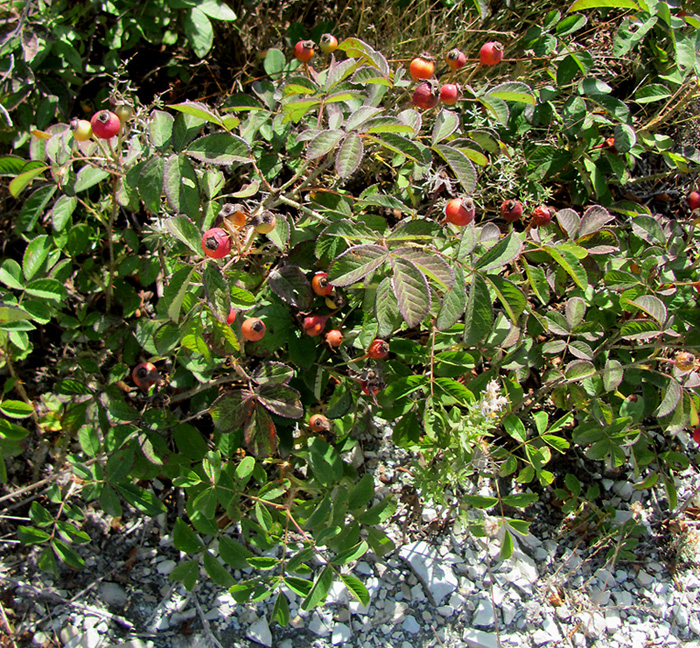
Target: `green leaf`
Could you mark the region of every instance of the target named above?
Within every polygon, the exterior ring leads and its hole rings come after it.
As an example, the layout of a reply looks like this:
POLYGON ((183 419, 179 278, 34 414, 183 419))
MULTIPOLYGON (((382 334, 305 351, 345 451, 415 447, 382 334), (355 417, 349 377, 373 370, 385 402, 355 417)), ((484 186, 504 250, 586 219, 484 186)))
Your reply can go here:
POLYGON ((227 281, 225 279, 219 266, 216 262, 210 260, 206 262, 203 272, 203 280, 206 298, 208 304, 212 312, 219 321, 225 323, 229 316, 231 307, 230 300, 230 293, 227 281))
POLYGON ((248 559, 252 557, 251 551, 225 534, 219 537, 219 553, 222 559, 230 566, 235 569, 244 569, 249 567, 248 559))
POLYGON ((216 20, 229 21, 235 21, 237 17, 236 13, 229 7, 220 0, 199 0, 198 8, 208 16, 216 20))
POLYGON ((199 563, 195 560, 191 560, 180 563, 169 575, 170 580, 182 583, 185 588, 189 591, 193 589, 197 582, 199 574, 199 563))
POLYGON ((14 197, 17 198, 22 191, 29 185, 30 185, 35 178, 40 175, 50 167, 46 166, 40 166, 29 170, 22 173, 16 177, 10 182, 9 187, 10 194, 14 197))
POLYGON ((579 262, 576 256, 571 252, 565 249, 545 245, 543 248, 571 277, 578 286, 586 291, 588 284, 588 277, 585 268, 579 262))
POLYGON ((640 309, 655 320, 663 328, 667 318, 667 312, 665 304, 658 298, 652 295, 641 295, 635 299, 629 299, 625 300, 627 303, 640 309))
POLYGON ((34 408, 32 404, 16 400, 4 400, 0 405, 0 411, 5 415, 11 418, 20 419, 31 416, 34 412, 34 408))
POLYGON ((364 151, 362 140, 357 133, 351 131, 347 136, 340 147, 336 156, 335 165, 336 171, 341 178, 345 179, 351 176, 358 168, 362 159, 364 151))
POLYGON ((190 266, 185 266, 177 271, 173 274, 169 283, 166 287, 164 293, 164 302, 168 304, 167 311, 169 317, 176 323, 178 322, 181 308, 186 295, 191 292, 190 283, 191 276, 194 272, 194 268, 190 266))
POLYGON ((501 548, 500 556, 501 560, 506 560, 512 556, 513 550, 513 541, 512 536, 508 529, 505 529, 503 538, 501 548))
POLYGON ((176 212, 183 213, 193 219, 198 219, 200 208, 200 197, 196 173, 190 161, 183 155, 172 155, 164 161, 164 191, 169 204, 176 212))
POLYGON ((200 162, 212 164, 229 166, 252 161, 248 144, 240 137, 227 133, 213 133, 194 140, 185 151, 187 154, 200 162))
POLYGON ((343 462, 340 456, 334 448, 324 440, 319 437, 314 437, 308 440, 309 455, 308 461, 314 476, 323 486, 331 486, 337 484, 343 476, 343 462))
POLYGON ((670 378, 667 385, 663 399, 656 412, 656 416, 660 418, 669 415, 675 410, 679 403, 683 394, 683 389, 676 379, 670 378))
POLYGON ((502 504, 517 508, 526 508, 536 502, 539 498, 537 494, 533 493, 519 493, 521 494, 506 495, 502 497, 502 504))
POLYGON ((187 554, 194 554, 203 551, 204 546, 198 537, 190 527, 181 518, 177 518, 173 530, 173 545, 179 550, 187 554))
POLYGON ((370 602, 370 598, 368 590, 362 582, 354 576, 350 574, 345 574, 341 573, 340 576, 341 580, 356 600, 360 602, 363 606, 367 607, 370 602))
POLYGON ((602 8, 631 9, 638 11, 640 11, 639 6, 632 0, 577 0, 568 10, 569 13, 576 11, 583 11, 591 9, 602 8))
POLYGON ((304 409, 300 399, 300 395, 298 391, 286 385, 274 384, 266 384, 261 386, 257 393, 257 398, 258 402, 273 413, 286 418, 297 419, 303 417, 304 409))
POLYGON ((333 286, 345 287, 358 282, 382 265, 388 257, 388 251, 383 247, 372 244, 364 244, 351 247, 336 258, 331 265, 328 271, 328 280, 333 286))
POLYGON ((665 86, 660 84, 649 84, 647 85, 643 85, 635 94, 634 101, 639 104, 644 104, 668 99, 672 94, 670 90, 665 86))
POLYGON ((333 558, 332 563, 336 565, 343 565, 357 560, 363 556, 370 549, 368 544, 364 539, 353 546, 340 552, 333 558))
POLYGON ((45 262, 53 246, 50 238, 45 235, 35 237, 26 247, 24 254, 22 266, 24 276, 28 280, 32 279, 45 262))
POLYGON ((346 134, 341 130, 323 130, 316 137, 309 142, 306 155, 307 160, 312 160, 322 157, 335 149, 346 134))
POLYGON ((502 239, 495 245, 478 259, 475 268, 483 272, 487 272, 502 267, 519 258, 523 247, 522 242, 515 233, 511 233, 502 239))
POLYGON ((200 59, 205 57, 211 49, 213 44, 213 29, 211 23, 204 12, 200 8, 194 7, 185 15, 184 26, 185 33, 195 53, 200 59))
POLYGON ((464 313, 467 301, 466 289, 463 270, 461 264, 455 264, 455 280, 453 286, 444 297, 436 322, 436 326, 439 331, 445 331, 451 328, 460 318, 464 313))
POLYGON ((517 325, 520 317, 526 306, 526 298, 522 291, 512 282, 497 275, 486 275, 486 279, 494 289, 499 300, 502 304, 509 318, 514 325, 517 325))
POLYGON ((359 481, 354 485, 349 494, 348 499, 348 507, 350 510, 354 510, 365 507, 371 501, 374 496, 374 482, 372 477, 369 473, 365 473, 359 481))
POLYGON ((148 160, 143 166, 140 171, 137 182, 138 193, 146 209, 151 212, 156 213, 160 211, 161 207, 161 198, 163 193, 164 171, 164 161, 162 157, 155 157, 148 160))
POLYGON ((264 457, 273 455, 277 449, 277 437, 276 428, 271 418, 265 409, 262 406, 254 405, 252 414, 245 424, 244 429, 244 438, 249 451, 256 456, 264 457))
POLYGON ((76 551, 71 548, 69 544, 62 540, 55 538, 52 542, 52 546, 58 558, 69 566, 78 569, 82 569, 85 565, 84 561, 76 551))
POLYGON ((461 499, 462 503, 480 509, 486 509, 491 508, 497 504, 499 500, 495 497, 475 495, 463 495, 461 499))
POLYGON ((151 493, 133 484, 118 484, 117 487, 122 496, 133 506, 141 512, 154 517, 167 511, 162 502, 151 493))
POLYGON ((318 575, 315 580, 309 593, 303 601, 301 605, 301 609, 307 611, 311 610, 324 602, 326 598, 333 580, 333 568, 327 565, 318 575))
POLYGON ((96 185, 103 180, 112 176, 108 171, 92 166, 84 166, 78 171, 74 187, 74 191, 77 193, 84 191, 96 185))
POLYGON ((426 278, 414 264, 405 259, 392 256, 391 261, 393 272, 391 282, 393 290, 397 300, 399 310, 410 329, 418 326, 428 314, 430 309, 430 291, 426 278))
POLYGON ((240 429, 251 414, 253 406, 253 395, 250 391, 242 389, 234 389, 218 397, 211 406, 209 412, 211 416, 215 427, 220 431, 224 433, 230 433, 240 429))
POLYGON ((469 293, 465 315, 464 337, 463 341, 466 346, 475 346, 485 338, 489 333, 493 324, 492 302, 486 282, 482 276, 475 273, 472 277, 472 281, 469 293))
POLYGON ((271 615, 271 618, 278 622, 283 627, 289 623, 290 613, 288 601, 286 595, 280 591, 277 596, 271 615))
POLYGON ((235 580, 229 572, 210 551, 205 551, 203 554, 203 562, 205 570, 213 582, 217 585, 228 588, 236 584, 235 580))
POLYGON ((476 187, 477 175, 472 163, 466 155, 457 149, 446 145, 437 145, 432 148, 446 161, 467 194, 473 193, 476 187))
POLYGON ((313 299, 313 293, 310 282, 302 270, 297 265, 279 265, 271 271, 268 278, 268 282, 271 290, 281 299, 288 304, 299 310, 308 310, 311 306, 313 299))
POLYGON ((17 528, 17 536, 22 544, 27 545, 44 543, 51 538, 50 534, 45 531, 36 528, 19 525, 17 528))
POLYGON ((536 100, 532 90, 527 84, 519 82, 505 82, 487 90, 486 96, 490 97, 494 97, 502 100, 536 105, 536 100))
POLYGON ((458 129, 460 121, 458 114, 447 109, 441 109, 436 118, 432 133, 432 145, 435 146, 448 137, 458 129))

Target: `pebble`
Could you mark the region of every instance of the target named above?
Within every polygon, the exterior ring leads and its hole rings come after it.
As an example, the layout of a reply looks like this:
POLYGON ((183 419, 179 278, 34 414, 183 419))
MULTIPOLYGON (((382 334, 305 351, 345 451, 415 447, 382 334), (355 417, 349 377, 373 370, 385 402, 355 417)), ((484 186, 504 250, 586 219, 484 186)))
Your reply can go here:
POLYGON ((178 564, 173 560, 166 559, 157 564, 156 569, 159 574, 164 575, 169 575, 174 569, 178 564))
POLYGON ((98 596, 105 605, 120 608, 125 608, 129 600, 123 587, 115 583, 109 582, 102 582, 98 588, 98 596))
POLYGON ((405 617, 405 618, 401 626, 403 630, 412 634, 417 634, 420 630, 420 626, 413 615, 409 615, 405 617))
POLYGON ((319 610, 315 610, 312 615, 308 627, 310 631, 319 636, 324 637, 331 634, 331 629, 329 626, 328 620, 322 616, 319 610))
POLYGON ((470 628, 465 630, 461 638, 468 644, 470 648, 499 648, 497 635, 494 633, 490 633, 470 628))
POLYGON ((343 623, 336 623, 333 628, 331 639, 332 645, 337 645, 345 643, 350 641, 352 634, 351 630, 348 626, 343 623))
POLYGON ((450 566, 443 561, 436 548, 423 541, 418 541, 401 547, 399 554, 411 567, 415 574, 423 583, 429 592, 434 603, 439 606, 443 599, 458 588, 459 583, 450 566))
POLYGON ((561 640, 561 634, 556 624, 553 619, 548 617, 543 621, 541 629, 534 632, 533 636, 533 640, 537 646, 552 642, 555 643, 561 640))
POLYGON ((483 598, 479 600, 474 618, 471 625, 482 627, 488 627, 494 625, 495 621, 495 611, 492 602, 489 600, 483 598))

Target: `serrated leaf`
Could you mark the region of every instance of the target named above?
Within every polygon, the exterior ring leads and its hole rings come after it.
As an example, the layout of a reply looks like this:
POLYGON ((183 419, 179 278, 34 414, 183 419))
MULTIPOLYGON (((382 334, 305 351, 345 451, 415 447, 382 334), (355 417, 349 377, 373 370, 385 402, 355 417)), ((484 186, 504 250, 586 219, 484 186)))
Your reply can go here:
POLYGON ((44 165, 42 166, 30 169, 22 173, 16 177, 10 182, 9 187, 10 194, 15 198, 19 197, 19 195, 26 187, 30 185, 35 178, 40 175, 50 167, 44 165))
POLYGON ((578 233, 578 237, 585 237, 597 232, 606 224, 615 219, 604 207, 598 206, 592 206, 586 210, 581 220, 578 233))
POLYGON ((213 261, 207 261, 203 271, 203 280, 206 298, 208 304, 213 313, 220 322, 226 322, 231 310, 229 287, 218 264, 213 261))
POLYGON ((196 584, 199 574, 199 565, 198 561, 192 560, 191 560, 178 564, 169 575, 170 580, 177 582, 181 582, 188 591, 192 590, 196 584))
POLYGON ((201 242, 202 237, 199 231, 192 221, 186 215, 179 215, 166 219, 165 225, 169 232, 179 240, 187 245, 195 254, 202 255, 201 242))
POLYGON ((658 298, 652 295, 641 295, 634 299, 629 299, 625 300, 627 303, 640 309, 655 320, 659 325, 663 327, 667 318, 667 312, 665 304, 658 298))
POLYGON ((300 400, 300 396, 299 392, 292 388, 281 384, 267 384, 261 385, 257 392, 257 399, 262 405, 277 415, 287 418, 297 419, 303 417, 304 409, 300 400))
POLYGON ((356 133, 351 131, 347 136, 340 147, 337 154, 335 164, 336 171, 340 177, 344 179, 350 177, 359 166, 363 156, 364 148, 361 137, 356 133))
POLYGON ((391 250, 392 254, 397 256, 414 264, 427 278, 436 283, 439 288, 443 291, 447 291, 452 287, 455 277, 455 272, 443 258, 415 247, 404 247, 391 250))
POLYGON ((190 143, 185 152, 191 157, 201 162, 217 165, 224 165, 228 166, 241 163, 246 163, 252 160, 249 147, 246 141, 240 137, 227 133, 213 133, 199 138, 190 143))
POLYGON ((313 300, 313 293, 310 282, 304 273, 298 266, 292 265, 282 265, 274 268, 270 273, 268 282, 271 290, 283 301, 300 310, 306 310, 310 307, 313 300))
POLYGON ((396 329, 401 325, 402 320, 400 316, 396 296, 393 290, 390 278, 384 277, 377 288, 374 303, 374 310, 378 325, 377 334, 380 337, 388 337, 396 329))
POLYGON ((209 410, 215 426, 218 430, 224 433, 229 433, 241 428, 251 414, 254 400, 253 394, 249 390, 239 389, 234 389, 218 397, 212 404, 209 410))
POLYGON ((262 407, 255 405, 250 417, 246 422, 244 429, 244 436, 246 444, 249 450, 254 456, 265 457, 273 455, 277 449, 277 437, 276 428, 272 420, 266 410, 262 407))
POLYGON ((465 316, 465 321, 463 343, 468 346, 475 346, 483 340, 489 333, 493 324, 492 302, 486 282, 482 276, 475 273, 472 278, 465 316))
POLYGON ((336 258, 332 263, 328 271, 328 280, 333 286, 345 287, 357 282, 381 266, 388 257, 388 251, 383 247, 372 244, 364 244, 351 247, 336 258))
POLYGON ((309 455, 309 464, 315 478, 324 486, 330 486, 335 484, 341 479, 343 472, 343 462, 340 456, 334 448, 324 440, 318 437, 313 437, 308 441, 309 455))
POLYGON ((133 484, 118 484, 117 487, 120 493, 131 505, 144 514, 155 517, 166 511, 166 509, 162 502, 150 492, 133 484))
POLYGON ((509 318, 514 325, 517 325, 520 316, 524 310, 526 305, 526 297, 518 287, 512 282, 497 275, 486 275, 485 278, 491 285, 495 289, 497 297, 503 306, 509 318))
POLYGON ((476 187, 477 175, 472 163, 466 155, 457 149, 446 145, 437 145, 432 148, 446 161, 467 194, 472 194, 476 187))
POLYGON ((683 394, 683 390, 679 382, 672 377, 668 382, 663 399, 656 412, 657 417, 661 418, 670 414, 675 410, 683 394))
POLYGON ((231 567, 235 569, 244 569, 249 566, 248 560, 252 555, 248 549, 228 536, 223 535, 219 537, 219 554, 224 561, 231 567))
POLYGON ((336 565, 343 565, 357 560, 367 553, 369 546, 365 540, 362 540, 346 550, 340 552, 333 558, 332 563, 336 565))
POLYGON ((254 381, 261 385, 280 385, 287 384, 294 376, 294 371, 291 367, 279 362, 265 362, 258 366, 251 376, 254 381))
POLYGON ((306 156, 309 161, 321 157, 334 150, 342 139, 345 137, 345 132, 341 130, 325 130, 318 134, 314 139, 310 141, 307 150, 306 156))
POLYGON ((496 119, 502 126, 507 126, 510 115, 510 111, 505 101, 497 97, 487 95, 477 98, 484 106, 496 119))
POLYGON ((436 322, 437 329, 441 331, 445 331, 452 327, 461 317, 465 311, 467 300, 466 288, 463 270, 461 264, 455 264, 455 280, 452 287, 444 297, 436 322))
POLYGON ((483 272, 487 272, 502 267, 519 258, 523 247, 522 242, 513 232, 500 241, 478 259, 475 268, 483 272))
POLYGON ((624 370, 621 363, 619 361, 612 359, 608 359, 606 362, 605 368, 602 375, 603 377, 603 384, 606 391, 614 391, 621 383, 624 376, 624 370))
POLYGON ((196 173, 190 161, 183 155, 173 155, 165 160, 163 172, 164 190, 167 199, 171 207, 177 212, 185 214, 193 219, 199 217, 200 197, 196 173))
POLYGON ((565 372, 567 380, 571 382, 584 380, 593 376, 597 373, 595 367, 590 361, 582 360, 575 360, 567 365, 565 372))
POLYGON ((580 263, 578 259, 573 253, 568 250, 545 245, 543 248, 571 277, 578 286, 586 291, 588 284, 588 277, 585 269, 580 263))
POLYGON ((432 133, 432 145, 435 146, 451 135, 458 129, 460 121, 458 114, 447 109, 441 109, 436 118, 432 133))
POLYGON ((519 82, 504 82, 492 88, 488 89, 485 96, 492 97, 506 101, 524 103, 532 105, 536 105, 536 100, 532 90, 527 84, 519 82))
POLYGON ((393 290, 396 297, 399 309, 409 328, 417 327, 429 313, 431 303, 428 283, 422 272, 410 261, 392 256, 391 261, 393 272, 391 280, 393 290))
POLYGON ((7 416, 11 418, 20 419, 31 416, 34 412, 34 408, 32 404, 21 401, 9 399, 7 399, 0 403, 0 411, 7 416))

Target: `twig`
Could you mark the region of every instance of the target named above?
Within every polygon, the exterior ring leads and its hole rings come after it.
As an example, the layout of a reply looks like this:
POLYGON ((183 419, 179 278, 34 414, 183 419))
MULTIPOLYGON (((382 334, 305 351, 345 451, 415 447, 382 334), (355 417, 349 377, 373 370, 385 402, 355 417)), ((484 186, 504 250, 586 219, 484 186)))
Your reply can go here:
POLYGON ((4 607, 0 602, 0 611, 2 618, 4 624, 7 630, 7 637, 11 643, 13 648, 17 648, 17 645, 13 639, 14 631, 10 625, 5 612, 4 607))
POLYGON ((197 610, 205 634, 217 648, 224 648, 220 642, 217 639, 212 632, 211 627, 208 620, 205 616, 199 604, 196 594, 192 594, 192 599, 197 610))

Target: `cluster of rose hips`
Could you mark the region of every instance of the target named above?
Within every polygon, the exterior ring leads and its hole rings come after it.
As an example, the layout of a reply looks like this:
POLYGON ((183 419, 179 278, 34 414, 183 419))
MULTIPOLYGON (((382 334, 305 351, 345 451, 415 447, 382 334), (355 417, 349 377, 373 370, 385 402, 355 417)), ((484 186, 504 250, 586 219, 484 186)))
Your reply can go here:
MULTIPOLYGON (((474 202, 469 196, 453 198, 445 204, 445 218, 447 222, 459 226, 466 226, 474 220, 476 210, 474 202)), ((523 204, 517 200, 510 199, 504 201, 500 208, 501 217, 509 223, 517 222, 523 215, 523 204)), ((532 227, 541 227, 551 224, 553 212, 548 206, 538 206, 532 211, 531 222, 532 227)))
MULTIPOLYGON (((449 83, 442 85, 438 91, 436 83, 432 79, 435 69, 435 63, 431 56, 422 55, 413 59, 409 66, 409 73, 414 81, 421 82, 413 92, 413 105, 425 110, 435 107, 439 102, 450 106, 456 104, 460 96, 460 89, 457 84, 449 83)), ((484 44, 480 51, 480 64, 489 66, 498 64, 503 59, 503 46, 498 42, 492 41, 484 44)), ((452 49, 445 57, 445 62, 452 71, 458 71, 466 65, 467 59, 465 54, 458 49, 452 49)))
MULTIPOLYGON (((316 47, 315 44, 311 39, 297 42, 294 48, 294 56, 301 62, 306 64, 314 57, 316 47)), ((338 42, 336 37, 328 33, 324 33, 319 42, 319 47, 324 54, 329 54, 334 52, 338 47, 338 42)))
POLYGON ((81 142, 91 139, 93 135, 99 139, 110 139, 118 134, 123 124, 127 122, 133 114, 133 110, 130 105, 123 104, 116 107, 113 112, 109 110, 101 110, 94 114, 90 121, 82 119, 73 119, 70 124, 70 128, 72 132, 74 139, 81 142))

